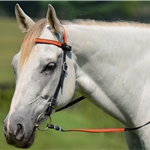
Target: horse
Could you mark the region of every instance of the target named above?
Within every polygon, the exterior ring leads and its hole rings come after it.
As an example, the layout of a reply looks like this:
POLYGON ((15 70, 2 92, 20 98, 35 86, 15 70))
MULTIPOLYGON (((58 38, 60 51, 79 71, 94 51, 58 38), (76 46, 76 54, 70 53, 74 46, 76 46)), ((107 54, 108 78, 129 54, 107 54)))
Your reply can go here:
MULTIPOLYGON (((136 127, 144 124, 150 120, 150 91, 149 93, 150 85, 150 28, 149 24, 136 23, 132 22, 111 22, 113 23, 90 20, 60 21, 57 17, 55 10, 49 3, 46 19, 42 19, 35 23, 21 8, 17 3, 15 9, 16 17, 20 28, 26 35, 24 39, 19 52, 13 57, 12 64, 16 79, 16 85, 9 112, 4 121, 4 134, 8 143, 15 146, 25 148, 30 146, 33 144, 36 127, 37 117, 39 125, 56 111, 71 102, 76 90, 97 106, 99 107, 122 123, 127 127, 136 127)), ((125 136, 129 150, 130 149, 150 150, 150 126, 148 125, 135 131, 125 132, 125 136)))

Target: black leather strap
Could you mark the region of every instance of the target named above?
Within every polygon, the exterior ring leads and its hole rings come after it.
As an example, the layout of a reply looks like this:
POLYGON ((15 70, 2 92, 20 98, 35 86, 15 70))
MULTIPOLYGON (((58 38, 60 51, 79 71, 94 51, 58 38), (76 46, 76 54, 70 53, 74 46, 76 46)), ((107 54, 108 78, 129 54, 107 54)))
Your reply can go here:
POLYGON ((61 88, 63 88, 63 84, 66 72, 68 67, 66 61, 66 53, 67 51, 71 51, 71 46, 70 46, 65 43, 64 44, 63 43, 61 47, 63 51, 63 61, 62 70, 61 72, 59 81, 53 96, 52 98, 48 100, 49 104, 49 105, 46 111, 46 115, 49 116, 51 115, 52 111, 56 104, 57 98, 58 95, 61 88))
POLYGON ((86 97, 82 96, 80 97, 75 100, 71 102, 65 106, 55 111, 58 112, 72 106, 73 105, 81 101, 82 100, 86 99, 84 98, 86 97))

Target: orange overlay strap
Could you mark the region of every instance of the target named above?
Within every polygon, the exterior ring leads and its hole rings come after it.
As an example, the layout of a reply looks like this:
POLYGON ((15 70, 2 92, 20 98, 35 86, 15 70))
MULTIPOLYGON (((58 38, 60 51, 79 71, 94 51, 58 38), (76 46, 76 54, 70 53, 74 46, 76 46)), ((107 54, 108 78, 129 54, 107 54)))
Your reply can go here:
POLYGON ((108 133, 113 132, 124 132, 125 130, 125 128, 107 128, 109 129, 105 128, 107 129, 70 129, 65 131, 74 131, 83 132, 96 133, 107 133, 110 132, 108 133))
MULTIPOLYGON (((45 39, 37 38, 33 41, 36 43, 50 44, 55 45, 59 47, 62 47, 62 43, 61 42, 53 41, 55 40, 51 40, 45 39)), ((64 44, 67 44, 67 37, 66 32, 64 27, 62 25, 63 32, 64 30, 64 34, 63 41, 64 39, 64 44)))
POLYGON ((37 38, 33 41, 36 43, 50 44, 55 45, 59 47, 63 46, 62 45, 62 43, 52 40, 45 39, 37 38))

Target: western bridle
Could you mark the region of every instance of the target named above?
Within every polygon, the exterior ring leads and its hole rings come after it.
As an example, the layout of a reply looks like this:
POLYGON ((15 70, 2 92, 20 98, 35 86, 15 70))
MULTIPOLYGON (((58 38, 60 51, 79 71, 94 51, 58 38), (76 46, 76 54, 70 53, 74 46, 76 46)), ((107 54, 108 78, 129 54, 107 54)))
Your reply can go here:
MULTIPOLYGON (((57 98, 60 90, 63 86, 65 75, 65 74, 67 71, 68 65, 67 67, 66 57, 66 53, 67 51, 71 51, 71 46, 67 45, 67 37, 66 32, 63 26, 62 26, 64 33, 63 39, 63 43, 57 41, 46 39, 36 38, 34 42, 37 44, 49 44, 54 45, 61 48, 63 51, 63 62, 62 69, 59 80, 58 84, 54 93, 53 97, 48 99, 48 104, 49 104, 47 109, 46 112, 42 113, 38 116, 36 121, 35 124, 35 128, 36 128, 41 131, 44 131, 48 129, 53 129, 59 131, 65 132, 74 131, 83 132, 98 133, 115 132, 119 132, 132 131, 137 130, 149 124, 150 124, 150 121, 141 126, 132 128, 116 128, 98 129, 73 129, 65 130, 58 126, 51 124, 51 117, 50 117, 54 108, 56 104, 57 98), (50 120, 50 122, 44 130, 43 128, 43 130, 39 128, 39 123, 41 119, 45 117, 46 116, 48 116, 50 120)), ((60 111, 69 107, 79 102, 86 98, 83 96, 71 102, 65 106, 55 111, 56 112, 60 111)))
MULTIPOLYGON (((68 65, 67 67, 66 57, 66 53, 67 51, 71 51, 71 46, 67 45, 67 39, 66 32, 63 26, 62 25, 63 32, 64 30, 63 43, 56 41, 47 39, 37 38, 34 40, 35 44, 49 44, 54 45, 61 48, 63 51, 63 61, 62 68, 58 84, 54 93, 52 97, 47 100, 48 104, 49 104, 47 109, 46 112, 43 113, 39 115, 37 120, 39 121, 41 117, 44 117, 44 115, 49 116, 51 115, 54 108, 56 104, 57 99, 60 89, 64 87, 63 86, 65 75, 67 71, 68 65)), ((57 112, 64 109, 69 107, 82 100, 86 97, 83 96, 71 102, 65 106, 55 111, 57 112)))
POLYGON ((67 51, 71 51, 71 46, 67 45, 66 42, 67 44, 66 33, 64 28, 63 26, 64 34, 64 43, 59 42, 57 41, 51 40, 41 39, 39 38, 35 39, 35 43, 45 44, 49 44, 54 45, 60 47, 63 51, 63 60, 62 69, 59 80, 58 84, 54 93, 53 97, 48 99, 49 106, 48 107, 46 111, 46 115, 49 116, 51 115, 52 111, 54 108, 56 104, 57 97, 60 90, 63 86, 64 78, 65 78, 65 74, 67 71, 68 65, 67 67, 66 58, 66 53, 67 51))

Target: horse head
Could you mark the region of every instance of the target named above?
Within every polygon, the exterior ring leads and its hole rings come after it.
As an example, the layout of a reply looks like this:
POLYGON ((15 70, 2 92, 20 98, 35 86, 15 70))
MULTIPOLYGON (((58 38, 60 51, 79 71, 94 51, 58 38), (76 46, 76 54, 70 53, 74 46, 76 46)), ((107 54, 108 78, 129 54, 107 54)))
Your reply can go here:
MULTIPOLYGON (((34 139, 35 129, 35 124, 39 115, 47 111, 51 102, 53 97, 57 90, 57 100, 55 106, 53 106, 52 113, 58 109, 64 106, 71 101, 74 94, 75 88, 75 69, 74 64, 72 60, 72 56, 71 52, 67 51, 66 54, 66 61, 68 66, 67 73, 65 69, 63 83, 59 89, 57 89, 59 84, 62 71, 62 67, 64 64, 64 52, 61 47, 53 44, 41 43, 36 42, 35 39, 39 38, 51 40, 61 43, 64 43, 64 31, 60 22, 57 18, 54 8, 49 4, 46 19, 41 20, 36 23, 28 16, 27 16, 17 3, 15 8, 15 12, 18 23, 21 30, 27 34, 23 40, 23 42, 20 51, 14 57, 12 61, 12 65, 15 73, 16 79, 16 86, 14 94, 12 100, 9 112, 4 122, 4 132, 6 139, 8 143, 18 147, 28 147, 33 144, 34 139)), ((46 115, 38 120, 40 122, 47 118, 46 115)))

